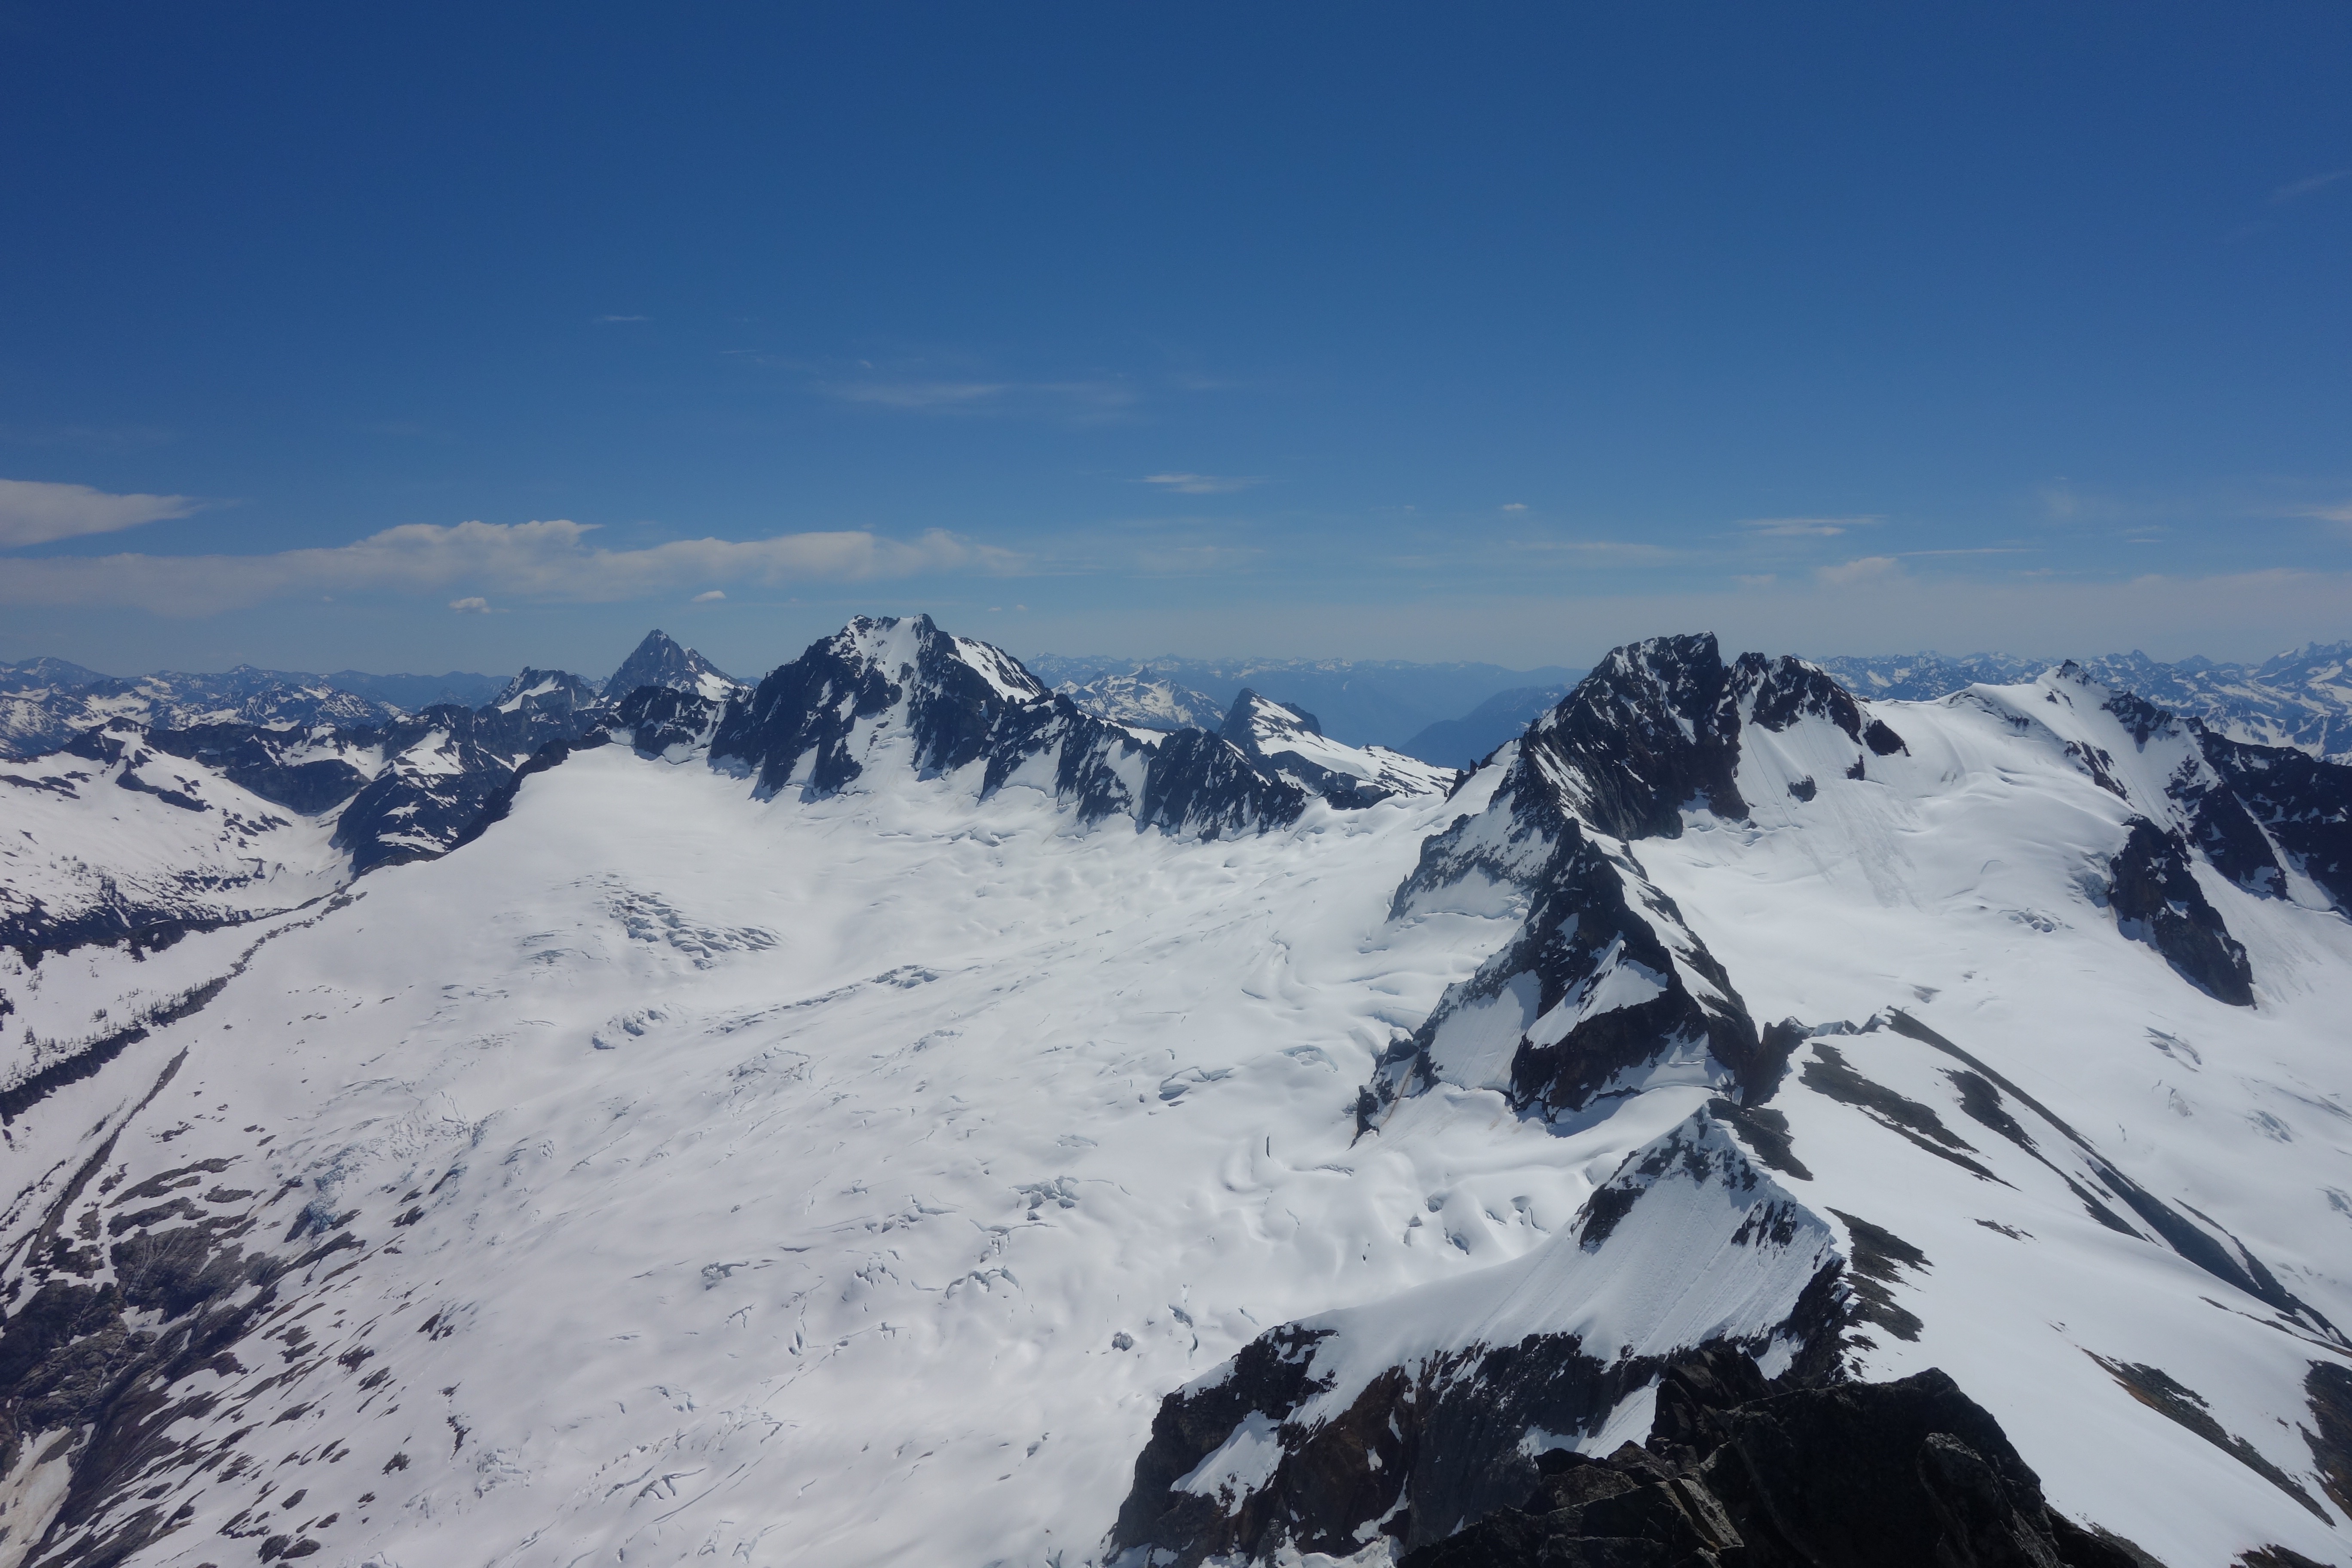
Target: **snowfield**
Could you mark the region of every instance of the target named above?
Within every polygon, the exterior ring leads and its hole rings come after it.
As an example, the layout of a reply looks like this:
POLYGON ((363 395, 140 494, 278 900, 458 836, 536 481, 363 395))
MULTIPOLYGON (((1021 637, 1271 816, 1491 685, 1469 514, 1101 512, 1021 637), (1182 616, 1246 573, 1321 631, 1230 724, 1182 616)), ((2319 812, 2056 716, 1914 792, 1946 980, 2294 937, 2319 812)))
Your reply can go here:
MULTIPOLYGON (((831 645, 843 670, 763 772, 744 761, 643 726, 531 764, 453 852, 348 877, 329 833, 173 758, 198 813, 115 784, 0 790, 8 897, 67 898, 86 871, 230 864, 221 823, 283 816, 267 911, 144 953, 106 945, 0 961, 9 1058, 0 1379, 19 1378, 0 1489, 0 1563, 239 1563, 314 1554, 324 1563, 1105 1563, 1207 1560, 1161 1532, 1139 1468, 1166 1400, 1216 1391, 1253 1342, 1297 1344, 1314 1387, 1208 1436, 1167 1489, 1223 1521, 1294 1484, 1303 1447, 1416 1367, 1474 1394, 1498 1346, 1577 1344, 1607 1394, 1488 1436, 1517 1465, 1554 1447, 1602 1454, 1649 1431, 1658 1357, 1736 1342, 1771 1376, 1816 1363, 1876 1380, 1939 1366, 1997 1417, 2063 1514, 2120 1533, 2171 1568, 2217 1568, 2265 1543, 2340 1563, 2352 1530, 2311 1369, 2352 1367, 2352 929, 2318 859, 2270 838, 2280 874, 2248 884, 2192 854, 2194 884, 2244 952, 2254 1005, 2221 1001, 2109 903, 2135 819, 2197 843, 2199 791, 2223 788, 2187 729, 2153 730, 2077 675, 1864 709, 1871 741, 1826 704, 1766 715, 1780 674, 1730 700, 1728 771, 1667 801, 1673 832, 1612 833, 1627 807, 1569 743, 1568 703, 1467 779, 1282 726, 1254 829, 1200 802, 1145 827, 1188 741, 1085 725, 1006 655, 917 623, 859 623, 831 645), (1002 742, 941 766, 963 733, 922 706, 962 691, 1002 742), (131 1403, 35 1370, 79 1357, 139 1391, 131 1403)), ((1260 1561, 1383 1563, 1464 1521, 1393 1475, 1398 1507, 1251 1539, 1260 1561)), ((737 716, 803 689, 789 666, 758 689, 688 692, 737 716)), ((1708 735, 1659 721, 1658 757, 1708 735)))

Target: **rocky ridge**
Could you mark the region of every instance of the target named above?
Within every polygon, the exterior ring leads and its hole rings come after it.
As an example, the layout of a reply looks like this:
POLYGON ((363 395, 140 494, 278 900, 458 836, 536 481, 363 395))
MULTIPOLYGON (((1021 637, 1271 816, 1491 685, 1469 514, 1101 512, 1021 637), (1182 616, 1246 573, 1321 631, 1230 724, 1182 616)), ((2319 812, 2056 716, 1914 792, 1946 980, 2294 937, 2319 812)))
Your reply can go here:
MULTIPOLYGON (((2053 1508, 1998 1423, 1937 1373, 1857 1382, 1875 1351, 1932 1346, 1959 1308, 1921 1284, 1957 1273, 1951 1241, 1824 1183, 1840 1161, 1895 1193, 1933 1192, 1972 1240, 2029 1248, 2038 1277, 2144 1270, 2147 1317, 2176 1302, 2267 1392, 2291 1358, 2304 1401, 2256 1427, 2240 1393, 2083 1335, 2054 1352, 2111 1382, 2129 1413, 2242 1474, 2310 1540, 2352 1509, 2346 1339, 2260 1237, 2252 1244, 2072 1121, 1941 1015, 1948 1037, 1900 1007, 1765 1022, 1746 998, 1772 992, 1764 966, 1725 959, 1735 929, 1690 896, 1692 865, 1809 834, 1857 860, 1832 834, 1896 798, 1940 801, 2039 768, 2065 784, 2054 850, 2072 857, 2081 904, 2009 910, 2018 928, 2092 920, 2197 1020, 2283 1008, 2276 914, 2341 917, 2346 769, 2224 738, 2071 669, 1897 713, 1874 710, 1813 665, 1721 652, 1700 636, 1629 644, 1474 778, 1426 777, 1458 805, 1387 897, 1393 929, 1469 910, 1512 931, 1381 1058, 1354 1101, 1362 1161, 1448 1117, 1518 1126, 1564 1144, 1617 1118, 1655 1129, 1596 1180, 1569 1223, 1510 1260, 1270 1329, 1161 1402, 1106 1551, 1155 1565, 1394 1550, 1412 1563, 1851 1563, 1896 1560, 2118 1566, 2135 1549, 2053 1508)), ((436 1458, 420 1448, 366 1453, 362 1491, 336 1479, 373 1408, 457 1394, 415 1365, 475 1310, 455 1300, 379 1339, 332 1294, 347 1263, 400 1283, 398 1258, 502 1190, 465 1172, 483 1128, 393 1127, 394 1146, 448 1145, 416 1182, 342 1188, 342 1154, 322 1150, 305 1180, 272 1182, 265 1152, 187 1152, 173 1142, 215 1098, 176 1084, 185 1049, 122 1093, 71 1159, 14 1203, 0 1355, 0 1474, 41 1509, 40 1562, 116 1562, 192 1529, 269 1562, 325 1550, 436 1458), (284 1473, 247 1453, 292 1423, 284 1473), (151 1101, 181 1121, 119 1142, 151 1101)), ((833 805, 917 780, 977 803, 1033 790, 1072 820, 1160 828, 1175 857, 1360 811, 1385 761, 1324 751, 1313 715, 1247 694, 1220 728, 1150 740, 1078 711, 1004 655, 919 619, 852 622, 742 696, 645 686, 611 705, 574 678, 529 670, 488 707, 436 719, 342 854, 464 851, 544 789, 654 759, 773 805, 833 805)), ((240 734, 198 760, 123 729, 12 787, 58 814, 98 802, 256 845, 302 833, 226 770, 282 794, 383 779, 388 742, 311 736, 315 754, 240 734)), ((772 931, 689 918, 656 896, 597 890, 630 944, 695 968, 779 946, 772 931)), ((1467 1255, 1505 1199, 1434 1191, 1406 1228, 1467 1255)), ((58 1069, 173 1037, 223 992, 221 979, 142 1014, 58 1069)), ((450 1405, 446 1444, 478 1500, 520 1463, 450 1405)), ((723 1098, 806 1071, 807 1055, 770 1044, 724 1074, 723 1098)), ((686 1044, 642 998, 562 1068, 639 1037, 686 1044)), ((16 1136, 29 1136, 65 1072, 6 1090, 16 1136)), ((1218 1068, 1161 1082, 1159 1105, 1183 1116, 1222 1081, 1218 1068)), ((1026 1223, 1092 1202, 1065 1180, 1032 1191, 1026 1223)), ((565 1163, 515 1144, 530 1205, 565 1163)), ((911 994, 941 975, 893 968, 852 990, 911 994)), ((2193 1073, 2195 1045, 2151 1031, 2149 1058, 2193 1073)), ((958 1284, 965 1302, 1017 1285, 982 1268, 958 1284)), ((726 1256, 683 1293, 709 1295, 746 1264, 726 1256)), ((837 996, 772 1001, 714 1033, 837 996)), ((569 976, 579 952, 547 944, 530 962, 569 976)), ((877 1251, 845 1293, 889 1275, 877 1251)))
MULTIPOLYGON (((2342 1352, 2352 1346, 2233 1237, 2151 1195, 2078 1133, 1973 1056, 1897 1012, 1857 1022, 1756 1024, 1725 968, 1641 863, 1640 845, 1726 824, 1753 831, 1766 778, 1781 785, 1769 817, 1804 812, 1910 757, 1905 738, 1818 666, 1749 654, 1726 664, 1710 636, 1656 639, 1622 648, 1492 760, 1487 802, 1427 840, 1391 912, 1399 921, 1446 906, 1519 908, 1518 932, 1386 1053, 1358 1100, 1359 1137, 1374 1138, 1439 1089, 1497 1091, 1518 1114, 1570 1127, 1670 1085, 1699 1087, 1717 1098, 1622 1166, 1590 1200, 1576 1229, 1470 1296, 1402 1299, 1270 1331, 1228 1366, 1166 1401, 1113 1538, 1123 1563, 1263 1562, 1300 1551, 1348 1556, 1384 1534, 1413 1563, 1878 1563, 1870 1543, 1818 1535, 1837 1510, 1774 1493, 1802 1479, 1781 1438, 1780 1479, 1765 1484, 1746 1447, 1697 1482, 1637 1451, 1601 1468, 1547 1446, 1588 1441, 1682 1355, 1776 1363, 1824 1444, 1859 1443, 1887 1394, 1836 1388, 1873 1332, 1916 1340, 1920 1325, 1889 1288, 1926 1256, 1857 1216, 1812 1209, 1800 1194, 1811 1176, 1775 1099, 1800 1058, 1803 1090, 1858 1108, 1937 1160, 2004 1182, 1934 1110, 1854 1070, 1837 1041, 1889 1028, 1948 1055, 1961 1110, 2036 1161, 2104 1226, 2164 1248, 2342 1352), (1705 1322, 1624 1309, 1623 1280, 1700 1277, 1718 1314, 1705 1322), (1652 1487, 1620 1523, 1580 1523, 1559 1475, 1580 1475, 1611 1499, 1652 1487)), ((2226 1005, 2256 1005, 2255 976, 2199 878, 2221 875, 2254 896, 2347 909, 2339 882, 2348 773, 2300 752, 2229 741, 2066 665, 2031 687, 1963 690, 1946 700, 1993 713, 2116 799, 2116 845, 2095 888, 2121 934, 2156 949, 2182 980, 2226 1005)), ((1894 1452, 1901 1487, 1927 1489, 1905 1517, 1925 1562, 2121 1563, 2114 1549, 2063 1520, 2051 1525, 1996 1429, 1937 1447, 1916 1432, 1894 1452)))

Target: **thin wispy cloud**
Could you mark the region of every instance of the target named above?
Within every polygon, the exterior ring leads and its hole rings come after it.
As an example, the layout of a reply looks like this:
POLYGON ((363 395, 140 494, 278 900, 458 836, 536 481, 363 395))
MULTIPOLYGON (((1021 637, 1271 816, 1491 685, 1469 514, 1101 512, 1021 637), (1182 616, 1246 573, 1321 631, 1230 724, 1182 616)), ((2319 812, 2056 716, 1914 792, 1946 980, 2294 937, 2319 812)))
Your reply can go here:
POLYGON ((477 595, 458 598, 451 601, 447 606, 450 610, 463 614, 490 614, 491 607, 487 598, 477 595))
POLYGON ((727 596, 724 591, 713 589, 695 595, 689 602, 697 604, 715 603, 725 600, 727 596))
POLYGON ((824 390, 841 401, 908 410, 953 409, 990 404, 1014 390, 1013 383, 938 382, 868 382, 830 384, 824 390))
POLYGON ((1524 512, 1528 509, 1526 503, 1515 501, 1502 504, 1500 510, 1507 513, 1516 513, 1524 512))
POLYGON ((1822 584, 1832 586, 1849 586, 1890 579, 1901 574, 1900 561, 1895 556, 1878 555, 1855 559, 1818 569, 1816 576, 1822 584))
POLYGON ((1874 514, 1836 517, 1782 517, 1742 520, 1736 525, 1757 538, 1835 538, 1857 528, 1874 526, 1885 521, 1883 516, 1874 514))
POLYGON ((2063 477, 2040 487, 2037 493, 2045 515, 2053 521, 2070 522, 2108 514, 2113 507, 2103 499, 2085 495, 2063 477))
POLYGON ((626 323, 642 322, 650 320, 647 316, 637 314, 602 314, 592 319, 595 324, 626 323))
POLYGON ((2319 506, 2298 510, 2289 514, 2296 517, 2352 525, 2352 500, 2341 504, 2319 506))
POLYGON ((591 540, 594 526, 559 520, 513 524, 404 525, 345 545, 253 555, 161 556, 138 554, 12 561, 0 575, 0 604, 111 606, 198 616, 296 596, 362 594, 402 595, 470 589, 451 605, 490 595, 550 602, 615 604, 723 582, 772 585, 813 581, 857 582, 947 573, 1002 574, 1022 564, 1014 553, 937 529, 907 542, 860 531, 793 533, 757 540, 684 539, 631 551, 599 548, 591 540))
POLYGON ((2284 205, 2315 194, 2352 177, 2352 166, 2318 174, 2283 185, 2270 193, 2269 201, 2273 205, 2284 205))
POLYGON ((1637 542, 1582 539, 1533 539, 1505 542, 1504 550, 1526 554, 1564 556, 1597 561, 1658 562, 1679 558, 1681 552, 1665 547, 1637 542))
POLYGON ((118 531, 154 521, 186 517, 204 503, 189 496, 106 492, 83 485, 0 479, 0 548, 14 548, 118 531))
POLYGON ((1047 417, 1092 422, 1118 417, 1141 401, 1134 386, 1112 379, 1040 382, 927 379, 863 378, 819 383, 818 391, 840 402, 899 411, 950 415, 1047 417))
POLYGON ((1145 476, 1142 482, 1177 493, 1192 495, 1225 494, 1245 489, 1265 482, 1263 476, 1223 476, 1184 472, 1165 472, 1145 476))

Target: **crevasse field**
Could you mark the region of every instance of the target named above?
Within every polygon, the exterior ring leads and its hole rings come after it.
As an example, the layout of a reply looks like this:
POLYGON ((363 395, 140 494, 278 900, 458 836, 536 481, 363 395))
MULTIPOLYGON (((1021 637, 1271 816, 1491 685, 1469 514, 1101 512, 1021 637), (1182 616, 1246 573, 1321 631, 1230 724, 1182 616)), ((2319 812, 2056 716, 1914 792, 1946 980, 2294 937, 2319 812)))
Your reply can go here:
MULTIPOLYGON (((1853 745, 1825 719, 1740 732, 1741 821, 1688 809, 1680 836, 1615 844, 1722 965, 1753 1018, 1806 1027, 1774 1106, 1802 1171, 1771 1175, 1811 1224, 1780 1263, 1731 1247, 1703 1184, 1675 1218, 1587 1247, 1576 1222, 1594 1189, 1725 1091, 1706 1053, 1668 1049, 1574 1115, 1530 1115, 1508 1092, 1514 1047, 1545 1028, 1528 989, 1453 1015, 1430 1047, 1437 1081, 1360 1130, 1359 1095, 1386 1057, 1520 930, 1526 889, 1483 876, 1394 905, 1431 836, 1490 810, 1514 746, 1463 783, 1216 840, 1080 817, 1029 774, 986 791, 981 765, 926 775, 904 722, 860 721, 856 781, 832 796, 761 793, 701 752, 590 748, 522 781, 506 817, 451 855, 373 872, 330 900, 132 957, 110 948, 0 964, 14 1037, 64 1038, 226 974, 218 994, 8 1123, 6 1230, 13 1265, 199 1215, 242 1224, 241 1246, 299 1258, 257 1330, 176 1379, 147 1416, 154 1479, 108 1506, 171 1513, 138 1563, 238 1563, 278 1536, 338 1563, 1097 1563, 1161 1401, 1279 1323, 1328 1319, 1335 1408, 1380 1369, 1449 1347, 1555 1331, 1645 1353, 1769 1324, 1861 1220, 1909 1244, 1880 1285, 1916 1330, 1854 1340, 1857 1376, 1943 1367, 1997 1416, 2059 1508, 2185 1568, 2270 1542, 2340 1562, 2352 1525, 2316 1468, 2303 1381, 2352 1323, 2352 925, 2306 878, 2258 897, 2200 863, 2199 884, 2251 956, 2257 1005, 2232 1008, 2187 983, 2099 903, 2096 873, 2185 763, 2177 736, 2136 742, 2085 684, 2055 675, 1932 703, 1875 703, 1906 748, 1846 778, 1853 745), (2103 1223, 2084 1198, 2110 1169, 2189 1214, 2311 1310, 2301 1317, 2231 1285, 2127 1215, 2103 1223), (2012 1085, 2007 1131, 1965 1117, 1958 1058, 1885 1023, 1901 1012, 2012 1085), (2221 1441, 2151 1405, 2116 1368, 2156 1368, 2191 1392, 2221 1441), (2105 784, 2067 743, 2108 758, 2105 784)), ((145 793, 107 790, 103 821, 45 793, 5 826, 47 855, 123 860, 184 815, 145 793)), ((5 1479, 0 1566, 25 1563, 69 1498, 71 1444, 43 1439, 5 1479)), ((1266 1480, 1271 1437, 1241 1430, 1190 1485, 1236 1496, 1266 1480)), ((1580 1018, 1644 1000, 1664 982, 1628 963, 1606 967, 1574 1003, 1580 1018)), ((1591 1429, 1529 1438, 1601 1452, 1648 1429, 1641 1395, 1591 1429)), ((323 830, 291 824, 278 841, 289 879, 327 879, 323 830)), ((269 810, 194 776, 219 809, 269 810)))

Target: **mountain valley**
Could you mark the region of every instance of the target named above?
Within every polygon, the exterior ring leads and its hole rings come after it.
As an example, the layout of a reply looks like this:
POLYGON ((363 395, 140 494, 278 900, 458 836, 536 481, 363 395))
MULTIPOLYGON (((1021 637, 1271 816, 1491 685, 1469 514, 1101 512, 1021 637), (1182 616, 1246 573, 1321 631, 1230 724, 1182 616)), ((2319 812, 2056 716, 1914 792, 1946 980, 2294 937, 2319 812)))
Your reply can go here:
MULTIPOLYGON (((688 1561, 769 1563, 1863 1563, 1905 1541, 1922 1561, 2277 1568, 2344 1560, 2352 1511, 2351 777, 2321 732, 2163 700, 2101 666, 1869 672, 1664 637, 1620 647, 1466 769, 1335 739, 1304 700, 1150 681, 1093 688, 919 618, 857 620, 750 684, 656 632, 610 681, 526 669, 479 706, 82 721, 0 770, 0 1114, 10 1178, 0 1231, 0 1564, 342 1563, 688 1561), (1838 1533, 1862 1506, 1817 1478, 1869 1474, 1874 1543, 1838 1533)), ((2329 689, 2323 654, 2210 690, 2329 689)))

